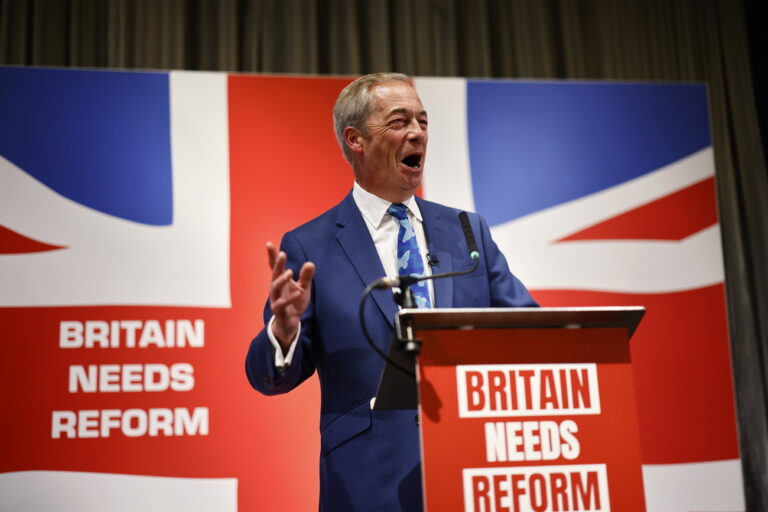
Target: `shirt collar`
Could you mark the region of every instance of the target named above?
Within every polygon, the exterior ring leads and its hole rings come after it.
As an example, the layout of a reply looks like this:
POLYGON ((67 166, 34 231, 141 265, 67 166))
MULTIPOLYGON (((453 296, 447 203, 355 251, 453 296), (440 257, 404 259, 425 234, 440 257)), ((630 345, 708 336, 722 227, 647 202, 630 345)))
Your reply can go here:
MULTIPOLYGON (((378 228, 387 214, 387 210, 392 203, 373 194, 365 190, 355 181, 353 188, 353 199, 367 222, 373 226, 378 228)), ((415 196, 411 196, 406 200, 402 202, 412 214, 414 218, 420 222, 423 221, 415 196)))

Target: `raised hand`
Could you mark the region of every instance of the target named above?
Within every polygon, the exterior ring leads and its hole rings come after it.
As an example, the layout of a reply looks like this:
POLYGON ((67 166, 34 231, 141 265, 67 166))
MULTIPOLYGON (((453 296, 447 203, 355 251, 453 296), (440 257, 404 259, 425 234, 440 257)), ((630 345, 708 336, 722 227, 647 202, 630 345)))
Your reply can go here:
POLYGON ((266 244, 270 266, 272 270, 272 280, 270 292, 270 307, 275 318, 272 327, 273 333, 283 349, 284 354, 287 351, 298 330, 300 318, 308 306, 311 294, 311 283, 314 275, 315 267, 312 262, 305 262, 300 269, 298 280, 293 280, 293 270, 285 268, 287 257, 285 252, 278 252, 271 241, 266 244))

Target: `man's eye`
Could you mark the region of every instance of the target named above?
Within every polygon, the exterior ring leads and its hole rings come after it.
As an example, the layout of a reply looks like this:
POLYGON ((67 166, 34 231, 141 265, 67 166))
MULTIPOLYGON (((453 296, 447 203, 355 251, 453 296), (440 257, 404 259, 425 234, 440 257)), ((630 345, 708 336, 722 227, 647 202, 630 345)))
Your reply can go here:
POLYGON ((419 123, 422 128, 426 128, 428 125, 428 121, 424 119, 420 120, 419 119, 419 123))
POLYGON ((390 126, 398 128, 406 125, 406 121, 405 119, 397 118, 399 119, 394 119, 390 121, 390 126))

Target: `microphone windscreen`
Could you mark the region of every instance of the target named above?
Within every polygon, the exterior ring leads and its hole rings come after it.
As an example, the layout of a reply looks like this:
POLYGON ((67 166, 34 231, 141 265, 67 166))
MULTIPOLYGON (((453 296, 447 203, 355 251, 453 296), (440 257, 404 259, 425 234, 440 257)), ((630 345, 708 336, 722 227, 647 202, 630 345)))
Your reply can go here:
POLYGON ((468 248, 472 259, 478 259, 479 255, 467 213, 463 211, 459 213, 459 218, 463 231, 468 248))

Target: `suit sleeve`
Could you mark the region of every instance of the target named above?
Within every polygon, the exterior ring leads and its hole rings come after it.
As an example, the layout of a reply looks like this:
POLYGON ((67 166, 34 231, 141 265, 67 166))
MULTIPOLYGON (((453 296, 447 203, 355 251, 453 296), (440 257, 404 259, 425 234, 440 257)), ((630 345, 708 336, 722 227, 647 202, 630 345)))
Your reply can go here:
MULTIPOLYGON (((312 333, 314 325, 314 287, 312 297, 306 310, 301 319, 301 330, 296 348, 290 365, 284 368, 276 368, 275 363, 275 353, 266 331, 266 327, 272 315, 268 299, 264 309, 264 327, 251 342, 245 361, 246 374, 252 387, 266 395, 274 395, 288 392, 312 375, 315 370, 314 350, 312 344, 312 333)), ((286 252, 287 258, 286 267, 292 269, 296 276, 303 263, 308 260, 305 252, 294 235, 289 232, 282 239, 280 250, 286 252)))
POLYGON ((492 307, 538 307, 538 303, 534 300, 525 286, 517 277, 512 274, 505 258, 492 238, 488 225, 484 218, 478 215, 480 242, 482 248, 488 275, 492 307))

